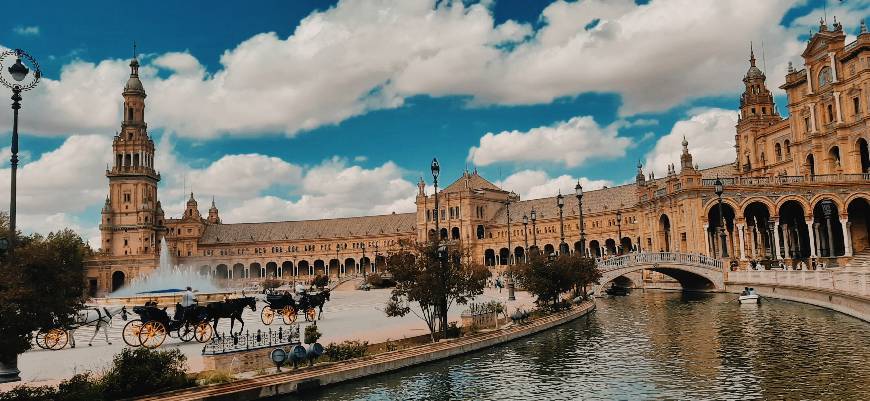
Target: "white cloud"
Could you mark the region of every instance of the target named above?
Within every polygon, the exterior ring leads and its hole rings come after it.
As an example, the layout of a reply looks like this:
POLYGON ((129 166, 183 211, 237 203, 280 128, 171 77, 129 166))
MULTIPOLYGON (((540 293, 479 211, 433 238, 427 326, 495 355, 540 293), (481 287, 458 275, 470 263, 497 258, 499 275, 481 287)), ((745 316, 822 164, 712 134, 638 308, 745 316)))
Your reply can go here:
POLYGON ((734 149, 737 118, 737 113, 732 110, 711 108, 709 109, 694 109, 689 112, 690 118, 676 122, 670 132, 659 139, 654 147, 646 156, 645 169, 651 169, 659 176, 664 176, 667 172, 667 166, 672 163, 679 167, 682 142, 684 135, 689 144, 689 150, 693 157, 693 161, 702 168, 735 162, 736 155, 734 149))
POLYGON ((40 26, 18 26, 13 29, 13 32, 19 35, 24 36, 36 36, 40 34, 40 26))
MULTIPOLYGON (((510 21, 495 25, 489 2, 467 5, 460 1, 412 0, 344 0, 327 10, 316 12, 303 19, 291 36, 283 38, 272 32, 255 35, 223 53, 219 70, 207 74, 199 61, 188 53, 167 53, 143 60, 142 77, 149 95, 148 118, 151 127, 166 128, 186 137, 210 138, 222 135, 254 135, 266 132, 292 133, 336 123, 372 110, 399 107, 409 95, 470 95, 474 104, 536 104, 588 92, 618 93, 623 97, 622 115, 664 110, 692 98, 738 91, 747 65, 747 43, 752 39, 768 42, 766 56, 772 88, 783 78, 788 57, 795 58, 803 45, 794 39, 798 31, 776 24, 795 0, 737 0, 733 1, 693 0, 655 1, 638 7, 632 0, 557 1, 544 9, 540 29, 510 21), (601 22, 587 32, 584 27, 595 18, 601 22), (159 68, 170 74, 157 76, 159 68)), ((25 97, 22 128, 30 132, 50 134, 113 129, 120 119, 120 91, 128 73, 127 61, 109 60, 91 63, 78 60, 64 66, 59 80, 48 79, 25 97), (27 110, 39 110, 39 118, 27 117, 27 110)), ((8 127, 8 113, 0 114, 0 126, 8 127)))
POLYGON ((560 192, 563 194, 573 194, 578 180, 583 187, 585 191, 599 189, 605 186, 611 186, 614 184, 609 180, 592 180, 585 177, 577 178, 567 175, 562 175, 555 177, 550 177, 547 172, 539 170, 522 170, 511 175, 495 184, 508 191, 513 191, 519 194, 522 199, 535 199, 554 196, 560 192))
POLYGON ((525 132, 517 131, 505 131, 495 134, 490 132, 481 137, 479 145, 470 149, 468 160, 482 166, 500 162, 560 162, 569 167, 576 167, 591 158, 610 158, 623 156, 631 143, 630 139, 618 136, 617 124, 601 128, 590 115, 582 117, 574 117, 567 121, 560 122, 550 126, 538 127, 525 132))

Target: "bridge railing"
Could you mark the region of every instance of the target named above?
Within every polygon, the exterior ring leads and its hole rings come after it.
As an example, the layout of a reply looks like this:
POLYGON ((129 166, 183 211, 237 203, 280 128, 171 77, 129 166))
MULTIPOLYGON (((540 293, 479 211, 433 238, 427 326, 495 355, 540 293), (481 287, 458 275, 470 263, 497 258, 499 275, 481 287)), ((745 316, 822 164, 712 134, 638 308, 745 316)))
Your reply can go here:
POLYGON ((666 252, 654 252, 650 253, 635 253, 616 257, 612 257, 605 260, 598 258, 596 262, 600 269, 607 270, 644 264, 652 264, 663 263, 688 265, 722 271, 723 265, 722 260, 698 254, 666 252))

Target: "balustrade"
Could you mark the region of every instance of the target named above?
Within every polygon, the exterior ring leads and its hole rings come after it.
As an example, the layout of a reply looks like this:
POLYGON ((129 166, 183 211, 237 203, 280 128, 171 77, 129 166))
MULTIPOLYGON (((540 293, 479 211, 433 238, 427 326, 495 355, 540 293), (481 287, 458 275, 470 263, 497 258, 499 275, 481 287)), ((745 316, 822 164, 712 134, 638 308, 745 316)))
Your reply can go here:
POLYGON ((641 265, 662 263, 679 264, 702 267, 714 270, 721 270, 723 266, 723 262, 721 260, 698 254, 693 254, 666 252, 654 252, 650 253, 637 253, 611 258, 604 260, 600 258, 596 260, 597 265, 604 270, 609 270, 637 265, 641 265))

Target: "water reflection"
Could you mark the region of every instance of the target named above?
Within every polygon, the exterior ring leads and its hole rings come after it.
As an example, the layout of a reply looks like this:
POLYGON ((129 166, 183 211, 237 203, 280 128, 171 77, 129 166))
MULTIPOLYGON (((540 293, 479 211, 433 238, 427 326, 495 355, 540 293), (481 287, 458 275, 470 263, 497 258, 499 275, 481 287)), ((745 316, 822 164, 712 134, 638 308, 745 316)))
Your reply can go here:
POLYGON ((870 324, 834 312, 802 304, 771 300, 759 305, 738 305, 730 294, 637 293, 628 297, 598 300, 598 310, 592 315, 549 332, 466 356, 328 388, 318 393, 286 399, 364 400, 500 400, 504 399, 593 400, 630 399, 708 399, 731 400, 773 399, 870 399, 870 324))

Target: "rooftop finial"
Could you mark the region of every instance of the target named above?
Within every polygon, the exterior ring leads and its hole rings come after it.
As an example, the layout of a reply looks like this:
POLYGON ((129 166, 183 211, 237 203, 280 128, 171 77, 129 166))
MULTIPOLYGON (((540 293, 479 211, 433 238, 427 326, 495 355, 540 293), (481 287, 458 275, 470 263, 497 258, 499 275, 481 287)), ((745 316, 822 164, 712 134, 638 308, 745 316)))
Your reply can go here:
POLYGON ((135 39, 133 42, 133 59, 137 59, 138 55, 137 50, 137 45, 135 39))
POLYGON ((753 44, 751 40, 750 45, 750 62, 751 66, 755 66, 755 62, 756 60, 754 55, 753 44))
POLYGON ((868 32, 866 24, 864 19, 862 19, 860 23, 860 30, 859 34, 864 34, 868 32))

